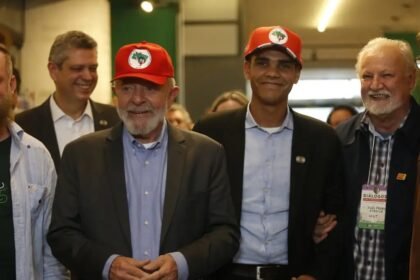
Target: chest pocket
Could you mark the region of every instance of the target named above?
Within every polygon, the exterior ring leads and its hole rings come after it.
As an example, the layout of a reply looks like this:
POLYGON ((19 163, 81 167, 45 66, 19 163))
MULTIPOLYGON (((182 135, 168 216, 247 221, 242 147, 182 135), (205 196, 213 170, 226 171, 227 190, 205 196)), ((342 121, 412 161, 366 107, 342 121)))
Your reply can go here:
POLYGON ((47 193, 47 188, 44 187, 39 185, 34 184, 30 184, 27 186, 28 194, 28 200, 31 212, 32 217, 37 216, 45 202, 46 197, 47 193))

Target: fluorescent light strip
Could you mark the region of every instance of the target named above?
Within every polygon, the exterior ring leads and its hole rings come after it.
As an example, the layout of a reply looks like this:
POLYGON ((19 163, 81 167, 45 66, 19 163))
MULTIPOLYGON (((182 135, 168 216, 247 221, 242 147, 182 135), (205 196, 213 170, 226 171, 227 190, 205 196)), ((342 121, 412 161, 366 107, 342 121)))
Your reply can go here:
POLYGON ((323 32, 325 31, 329 21, 331 17, 335 11, 340 1, 341 0, 328 0, 328 3, 319 22, 317 29, 319 32, 323 32))

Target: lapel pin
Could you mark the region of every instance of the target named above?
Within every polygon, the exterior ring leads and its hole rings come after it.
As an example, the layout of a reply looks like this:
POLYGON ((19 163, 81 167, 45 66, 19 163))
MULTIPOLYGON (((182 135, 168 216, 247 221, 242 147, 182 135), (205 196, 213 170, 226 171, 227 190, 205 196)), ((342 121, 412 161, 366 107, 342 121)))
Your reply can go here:
POLYGON ((107 126, 108 125, 108 121, 106 120, 99 120, 99 124, 102 126, 107 126))
POLYGON ((398 173, 396 177, 396 180, 400 181, 404 181, 406 180, 407 174, 405 173, 398 173))
POLYGON ((299 163, 304 164, 306 162, 306 158, 303 156, 296 156, 296 162, 299 163))

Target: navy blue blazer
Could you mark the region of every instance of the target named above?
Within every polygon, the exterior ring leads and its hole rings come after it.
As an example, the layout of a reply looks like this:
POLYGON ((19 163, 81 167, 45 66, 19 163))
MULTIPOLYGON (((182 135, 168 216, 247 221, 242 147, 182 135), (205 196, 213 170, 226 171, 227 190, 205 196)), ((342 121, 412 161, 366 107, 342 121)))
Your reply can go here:
MULTIPOLYGON (((396 131, 391 160, 387 190, 388 190, 385 223, 385 260, 386 280, 393 280, 408 279, 409 256, 412 226, 414 195, 416 180, 416 167, 420 144, 420 108, 412 98, 412 107, 404 126, 396 131), (403 173, 407 175, 404 180, 397 180, 397 173, 403 173)), ((342 142, 344 153, 346 180, 346 211, 344 215, 346 219, 345 236, 345 257, 342 268, 342 279, 354 279, 353 258, 354 230, 356 225, 362 185, 367 182, 370 159, 369 132, 361 126, 362 112, 337 128, 337 132, 342 142)))

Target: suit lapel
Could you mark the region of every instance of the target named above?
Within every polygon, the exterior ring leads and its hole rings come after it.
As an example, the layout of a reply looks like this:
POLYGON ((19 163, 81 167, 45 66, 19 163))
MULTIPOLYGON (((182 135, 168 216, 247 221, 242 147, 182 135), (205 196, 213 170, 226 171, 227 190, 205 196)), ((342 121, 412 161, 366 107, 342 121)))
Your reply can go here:
MULTIPOLYGON (((242 204, 243 184, 244 163, 245 143, 245 119, 247 110, 246 106, 242 109, 237 111, 231 117, 231 121, 227 122, 231 126, 223 130, 224 136, 220 139, 225 139, 223 144, 228 161, 227 161, 230 178, 232 197, 236 213, 241 213, 242 204)), ((241 215, 237 215, 239 220, 241 215)))
POLYGON ((91 105, 93 118, 94 124, 94 130, 96 131, 104 129, 110 127, 111 125, 106 117, 104 116, 103 111, 98 104, 99 103, 94 102, 91 100, 89 100, 89 101, 91 105))
POLYGON ((289 238, 294 229, 293 221, 299 220, 298 209, 303 206, 299 202, 303 195, 303 188, 305 181, 308 163, 311 159, 310 151, 311 151, 310 143, 312 143, 311 139, 307 139, 307 134, 304 133, 304 125, 302 117, 292 111, 294 120, 294 126, 292 142, 291 167, 290 184, 290 195, 289 218, 289 238))
POLYGON ((56 134, 50 106, 50 98, 52 98, 52 94, 40 107, 41 118, 39 121, 41 127, 40 128, 42 135, 42 139, 39 139, 49 150, 54 162, 57 172, 59 167, 60 159, 61 158, 56 134))
POLYGON ((111 130, 110 134, 106 140, 107 142, 105 146, 105 157, 107 169, 108 182, 110 183, 110 187, 113 194, 113 199, 116 211, 126 244, 131 252, 131 238, 129 222, 129 214, 124 171, 124 156, 122 140, 122 131, 123 125, 120 124, 111 130))
POLYGON ((168 232, 169 226, 175 211, 176 204, 181 191, 181 187, 186 159, 186 154, 185 139, 181 133, 168 124, 168 143, 167 166, 166 185, 163 212, 161 235, 161 239, 160 244, 162 244, 168 232))

